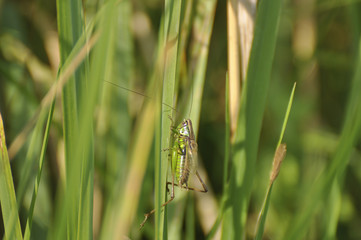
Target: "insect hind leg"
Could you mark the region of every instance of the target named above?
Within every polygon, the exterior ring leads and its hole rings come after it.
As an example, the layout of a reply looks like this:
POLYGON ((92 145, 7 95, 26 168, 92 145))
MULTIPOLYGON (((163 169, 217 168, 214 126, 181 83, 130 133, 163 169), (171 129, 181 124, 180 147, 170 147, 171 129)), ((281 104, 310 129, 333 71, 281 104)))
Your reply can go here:
MULTIPOLYGON (((174 175, 172 178, 172 182, 167 182, 167 191, 169 191, 168 189, 168 185, 171 184, 172 184, 171 193, 171 197, 168 201, 164 202, 161 206, 161 208, 165 206, 171 202, 175 198, 174 189, 174 185, 177 185, 175 184, 174 183, 174 175)), ((142 223, 140 225, 140 230, 141 230, 148 219, 154 212, 155 214, 156 209, 151 210, 149 213, 144 214, 144 219, 142 223)))

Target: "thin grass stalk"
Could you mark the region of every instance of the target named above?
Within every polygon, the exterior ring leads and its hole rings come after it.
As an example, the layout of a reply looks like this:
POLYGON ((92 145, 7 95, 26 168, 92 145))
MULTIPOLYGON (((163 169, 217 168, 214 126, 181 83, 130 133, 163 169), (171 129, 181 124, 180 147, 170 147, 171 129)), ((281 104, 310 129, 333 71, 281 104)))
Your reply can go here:
POLYGON ((23 199, 26 191, 35 177, 34 169, 36 162, 36 157, 40 154, 40 150, 38 146, 40 146, 41 141, 40 137, 43 130, 44 124, 47 118, 46 109, 42 109, 39 115, 40 115, 36 123, 36 125, 32 134, 29 145, 27 153, 25 158, 24 165, 21 171, 21 178, 20 178, 16 193, 17 197, 18 207, 22 206, 23 199))
MULTIPOLYGON (((187 49, 189 41, 189 36, 191 32, 194 15, 194 0, 182 1, 180 16, 179 34, 177 60, 176 76, 174 89, 173 106, 177 106, 172 115, 172 124, 176 126, 185 118, 189 118, 189 116, 184 116, 187 107, 186 105, 190 92, 186 90, 186 94, 182 99, 178 99, 178 95, 181 89, 187 89, 192 83, 188 72, 187 63, 187 49)), ((166 222, 167 226, 168 235, 176 240, 184 238, 183 234, 183 222, 184 222, 186 207, 186 193, 181 191, 176 186, 175 191, 175 199, 167 206, 166 215, 168 221, 166 222)), ((170 142, 173 142, 173 137, 171 133, 170 142)), ((168 181, 171 179, 169 176, 168 181)))
POLYGON ((214 223, 211 229, 208 233, 206 237, 207 240, 213 239, 217 233, 220 234, 220 228, 219 228, 222 220, 225 208, 226 201, 227 195, 226 196, 227 190, 229 186, 228 182, 229 176, 229 167, 231 150, 230 127, 230 117, 229 90, 230 86, 229 82, 228 73, 226 73, 226 77, 225 98, 225 137, 224 141, 225 147, 225 154, 223 166, 223 193, 216 221, 214 223))
POLYGON ((276 147, 275 154, 273 161, 273 167, 270 178, 270 183, 265 197, 264 202, 259 215, 257 226, 255 239, 259 240, 262 239, 263 234, 267 215, 273 186, 274 182, 277 177, 279 173, 281 164, 285 156, 286 152, 286 144, 281 144, 285 131, 289 116, 293 101, 296 84, 295 82, 290 96, 288 105, 281 130, 279 140, 276 147))
POLYGON ((49 134, 53 115, 55 104, 55 98, 49 110, 47 122, 46 127, 44 134, 40 157, 39 162, 39 166, 37 176, 34 185, 33 191, 30 208, 29 211, 25 230, 24 239, 28 240, 30 238, 32 230, 32 222, 34 210, 41 178, 44 164, 45 156, 47 148, 49 134))
POLYGON ((194 200, 194 196, 193 194, 189 195, 188 193, 187 199, 186 210, 186 214, 185 239, 189 240, 193 240, 196 239, 196 232, 195 228, 196 224, 195 219, 195 211, 194 206, 195 208, 194 200))
POLYGON ((15 192, 8 154, 2 117, 0 113, 0 197, 1 209, 3 218, 5 234, 5 239, 23 239, 20 223, 16 198, 15 192))
MULTIPOLYGON (((228 72, 226 75, 225 101, 225 151, 225 156, 223 168, 223 191, 225 194, 228 183, 229 173, 229 167, 230 157, 231 151, 230 153, 231 148, 230 143, 230 136, 231 138, 230 129, 230 103, 229 99, 230 85, 228 76, 228 72)), ((220 210, 223 211, 223 209, 220 210)))
POLYGON ((333 239, 337 239, 337 228, 341 211, 342 205, 342 201, 341 186, 343 185, 344 181, 344 174, 341 178, 342 179, 337 179, 336 183, 334 183, 331 190, 330 191, 330 196, 327 201, 325 207, 330 210, 323 216, 324 225, 323 223, 323 230, 322 239, 326 240, 333 239))
POLYGON ((215 0, 202 0, 197 2, 195 15, 194 19, 193 32, 195 34, 192 40, 191 47, 191 60, 189 64, 192 85, 190 90, 192 94, 189 98, 187 106, 188 111, 183 114, 189 114, 193 124, 194 132, 197 138, 199 126, 199 122, 202 103, 202 99, 205 80, 211 35, 212 35, 213 26, 217 1, 215 0))
POLYGON ((275 47, 279 19, 282 0, 272 1, 264 1, 259 2, 255 28, 255 33, 247 74, 247 78, 242 95, 240 112, 238 118, 238 122, 236 140, 233 147, 232 163, 230 177, 230 186, 228 190, 226 207, 222 227, 222 238, 229 239, 241 239, 245 233, 245 224, 247 217, 247 211, 253 183, 254 173, 263 114, 265 107, 266 99, 275 47))
MULTIPOLYGON (((190 118, 191 120, 196 138, 198 134, 200 114, 202 103, 202 98, 206 72, 211 34, 212 34, 215 11, 217 1, 202 1, 204 0, 195 2, 192 12, 193 13, 192 20, 192 38, 190 42, 190 59, 189 63, 183 62, 179 64, 188 64, 187 70, 189 71, 187 75, 189 83, 185 89, 186 92, 184 102, 186 103, 180 106, 181 110, 177 112, 176 123, 177 124, 184 119, 190 118)), ((175 213, 177 218, 183 217, 185 215, 180 212, 184 211, 186 193, 181 191, 176 191, 176 197, 175 201, 169 208, 171 213, 175 213)), ((181 232, 183 219, 172 219, 171 225, 172 235, 176 231, 180 237, 182 237, 181 232)), ((209 197, 210 193, 206 195, 196 193, 197 202, 202 206, 202 202, 206 201, 205 197, 209 197)), ((204 231, 208 231, 209 228, 206 223, 208 219, 200 218, 201 224, 204 231)), ((181 35, 181 40, 184 40, 185 36, 181 35)), ((207 212, 211 211, 213 209, 208 209, 207 212)), ((200 169, 203 164, 199 164, 200 169)), ((185 68, 184 66, 180 66, 180 68, 185 68)), ((202 177, 204 180, 204 175, 202 177)))
POLYGON ((160 121, 156 125, 157 136, 156 141, 155 175, 155 210, 156 208, 155 217, 156 222, 155 229, 155 239, 163 239, 167 238, 167 229, 164 225, 164 211, 160 211, 161 205, 166 199, 166 193, 165 188, 167 180, 168 158, 168 152, 163 151, 159 157, 159 153, 160 149, 165 149, 170 147, 170 137, 169 133, 171 125, 171 121, 169 120, 168 113, 169 107, 163 104, 170 106, 174 106, 175 82, 177 78, 176 74, 178 65, 177 58, 178 60, 178 54, 179 36, 182 7, 182 1, 165 1, 164 24, 164 62, 163 83, 160 85, 162 90, 162 100, 158 102, 161 107, 161 114, 160 121))
POLYGON ((342 130, 338 145, 331 160, 329 167, 324 171, 318 180, 309 190, 305 195, 305 199, 302 203, 301 209, 292 222, 292 224, 288 231, 283 238, 288 239, 300 239, 307 233, 311 223, 310 219, 311 219, 315 212, 316 208, 320 206, 321 202, 328 198, 331 190, 335 184, 338 184, 338 179, 344 172, 348 163, 349 163, 352 150, 360 136, 361 120, 361 109, 359 89, 361 88, 361 40, 360 38, 358 49, 358 59, 355 68, 355 72, 350 90, 348 105, 342 130))

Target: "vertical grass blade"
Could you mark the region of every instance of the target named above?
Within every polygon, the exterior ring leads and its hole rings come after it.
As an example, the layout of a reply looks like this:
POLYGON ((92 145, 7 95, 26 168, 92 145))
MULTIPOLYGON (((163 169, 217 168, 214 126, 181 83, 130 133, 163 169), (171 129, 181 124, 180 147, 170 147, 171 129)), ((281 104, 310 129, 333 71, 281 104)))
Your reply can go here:
MULTIPOLYGON (((80 188, 78 181, 73 182, 70 173, 77 171, 77 174, 81 174, 80 167, 79 168, 81 159, 75 159, 75 155, 78 132, 78 107, 76 81, 80 81, 78 74, 74 74, 63 88, 62 96, 63 107, 64 135, 65 151, 66 173, 66 188, 65 193, 67 224, 67 238, 76 239, 78 234, 77 224, 79 215, 79 208, 77 200, 79 199, 79 195, 78 195, 80 188), (77 193, 71 194, 71 188, 78 188, 77 193)), ((82 21, 82 5, 81 1, 76 1, 62 0, 57 2, 57 13, 60 55, 60 68, 63 66, 72 49, 81 35, 83 30, 82 21)))
POLYGON ((258 10, 256 19, 255 32, 247 74, 246 82, 241 101, 241 108, 238 119, 238 123, 236 135, 236 139, 233 150, 233 156, 230 177, 230 186, 227 193, 227 200, 225 213, 222 228, 222 238, 227 239, 241 239, 245 232, 245 224, 247 216, 247 211, 253 183, 255 165, 257 157, 258 145, 263 115, 266 99, 275 47, 279 19, 282 0, 270 1, 261 0, 258 6, 258 10))
MULTIPOLYGON (((231 130, 231 136, 234 141, 235 132, 237 127, 237 121, 240 103, 240 82, 241 78, 240 67, 241 66, 240 59, 240 41, 238 41, 238 33, 239 31, 237 27, 237 0, 227 0, 227 51, 228 67, 228 71, 230 82, 230 110, 231 118, 230 116, 231 130)), ((247 69, 243 69, 243 73, 247 71, 247 69)))
POLYGON ((231 137, 230 130, 231 132, 230 119, 230 114, 229 91, 230 86, 229 82, 228 73, 226 75, 225 102, 225 137, 224 141, 225 147, 225 154, 223 166, 223 193, 220 204, 219 211, 217 218, 208 234, 206 239, 214 239, 214 237, 218 230, 224 213, 226 201, 226 196, 228 185, 229 172, 229 168, 231 149, 231 137))
MULTIPOLYGON (((93 238, 93 232, 92 228, 93 220, 93 171, 94 167, 93 150, 92 117, 98 93, 99 87, 98 79, 87 82, 88 61, 86 57, 84 63, 80 64, 77 70, 64 87, 63 92, 63 108, 65 151, 66 171, 65 203, 66 215, 67 237, 73 239, 80 238, 93 238)), ((82 1, 57 1, 58 19, 58 26, 60 45, 61 67, 64 66, 65 61, 73 49, 84 34, 84 25, 82 1)), ((64 233, 63 228, 63 221, 61 215, 64 213, 59 213, 57 218, 61 219, 59 229, 60 234, 56 234, 57 238, 61 239, 64 233)), ((97 61, 105 60, 101 58, 97 61)))
MULTIPOLYGON (((349 99, 343 127, 339 141, 328 169, 325 170, 315 184, 311 186, 302 203, 301 208, 291 223, 289 230, 284 237, 284 239, 302 239, 304 235, 308 232, 311 222, 310 220, 314 214, 317 207, 319 207, 322 201, 324 201, 329 197, 330 191, 336 184, 337 186, 340 177, 344 172, 346 167, 349 162, 351 153, 356 142, 360 138, 361 118, 361 103, 359 91, 361 88, 361 40, 360 38, 358 49, 358 59, 355 68, 355 72, 350 90, 349 99)), ((326 209, 325 211, 330 211, 326 209)))
POLYGON ((190 91, 192 91, 189 98, 187 106, 187 111, 183 114, 189 114, 190 110, 190 117, 192 120, 194 131, 196 136, 198 135, 199 123, 202 101, 203 92, 205 80, 207 63, 209 51, 210 41, 212 33, 216 7, 217 0, 204 0, 200 1, 197 1, 194 22, 193 32, 198 34, 192 39, 191 46, 191 60, 189 64, 190 73, 192 84, 190 91))
POLYGON ((281 144, 284 134, 288 120, 293 101, 296 84, 297 83, 295 83, 292 90, 284 119, 279 139, 275 152, 275 154, 273 162, 273 168, 271 173, 270 182, 263 205, 261 209, 258 221, 258 227, 257 225, 256 235, 255 239, 259 240, 262 239, 265 224, 269 206, 271 195, 273 184, 280 170, 280 166, 285 156, 286 152, 286 144, 281 144))
POLYGON ((3 219, 4 225, 5 235, 6 239, 23 239, 20 224, 16 199, 14 186, 13 181, 8 154, 2 117, 0 113, 0 200, 3 219))
MULTIPOLYGON (((128 193, 136 196, 139 191, 140 187, 133 185, 133 191, 131 194, 124 190, 126 185, 125 182, 128 170, 133 161, 127 154, 127 150, 131 144, 128 140, 130 136, 131 128, 131 123, 127 105, 128 92, 105 83, 102 98, 102 106, 97 128, 100 137, 97 141, 96 149, 105 157, 104 162, 106 171, 104 178, 105 187, 104 202, 104 211, 103 222, 101 230, 100 239, 115 239, 118 231, 127 236, 128 230, 127 226, 131 226, 133 219, 129 219, 128 212, 134 215, 134 207, 128 208, 129 211, 122 211, 124 218, 121 217, 120 211, 122 203, 128 193), (119 231, 120 223, 124 229, 119 231)), ((116 7, 117 16, 114 25, 114 33, 108 38, 114 38, 110 40, 109 47, 113 53, 109 62, 109 70, 105 79, 121 86, 128 86, 133 70, 133 48, 130 27, 130 22, 132 15, 131 1, 121 1, 116 7)), ((137 173, 141 181, 144 170, 137 169, 137 173)), ((134 197, 132 203, 136 207, 138 197, 134 197)))
POLYGON ((164 226, 164 211, 160 211, 161 205, 166 200, 166 195, 165 188, 167 180, 168 158, 168 153, 163 151, 159 157, 159 150, 169 148, 170 144, 169 132, 170 130, 171 122, 168 117, 168 107, 164 105, 173 106, 175 87, 176 75, 178 64, 178 54, 179 36, 182 6, 182 1, 172 1, 168 0, 165 1, 164 24, 164 65, 162 91, 162 98, 161 102, 164 103, 161 108, 161 115, 159 123, 156 122, 156 132, 158 132, 156 139, 155 177, 155 206, 156 210, 155 215, 155 239, 167 239, 167 230, 164 226))
POLYGON ((35 169, 36 160, 40 154, 41 139, 41 135, 43 131, 44 125, 47 118, 46 108, 40 111, 38 120, 37 121, 31 137, 28 149, 22 170, 21 175, 22 177, 19 182, 17 188, 16 192, 18 204, 19 208, 23 202, 24 196, 27 190, 34 178, 36 174, 35 169))
POLYGON ((55 98, 49 110, 46 128, 45 131, 42 145, 38 171, 36 179, 34 185, 32 198, 27 221, 26 223, 26 227, 24 237, 26 240, 30 239, 32 228, 32 221, 34 210, 36 200, 37 196, 43 168, 44 164, 45 155, 47 147, 50 128, 54 110, 55 102, 55 98))

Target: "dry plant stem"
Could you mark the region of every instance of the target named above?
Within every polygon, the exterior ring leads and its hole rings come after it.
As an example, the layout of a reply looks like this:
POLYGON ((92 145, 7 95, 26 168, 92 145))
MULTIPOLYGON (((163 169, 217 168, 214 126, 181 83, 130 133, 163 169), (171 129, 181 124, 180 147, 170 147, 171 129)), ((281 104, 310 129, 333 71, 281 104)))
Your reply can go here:
POLYGON ((237 0, 227 0, 227 17, 228 49, 228 70, 230 85, 230 95, 229 93, 230 101, 230 114, 231 136, 231 140, 234 141, 235 132, 237 124, 237 120, 239 108, 240 90, 240 66, 239 43, 238 38, 237 15, 237 0))
POLYGON ((254 32, 254 24, 257 0, 239 0, 237 8, 237 14, 239 30, 240 50, 241 55, 242 73, 242 82, 244 82, 246 78, 247 69, 248 67, 249 57, 252 45, 253 38, 254 32))

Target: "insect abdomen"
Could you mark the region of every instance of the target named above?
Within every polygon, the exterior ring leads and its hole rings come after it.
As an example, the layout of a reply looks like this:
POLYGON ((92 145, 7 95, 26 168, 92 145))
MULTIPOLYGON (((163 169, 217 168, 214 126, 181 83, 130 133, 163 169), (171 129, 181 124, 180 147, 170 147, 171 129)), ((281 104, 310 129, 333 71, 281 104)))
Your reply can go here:
POLYGON ((186 154, 186 143, 184 138, 179 138, 178 141, 179 141, 178 154, 177 164, 176 171, 176 178, 181 188, 185 183, 187 185, 188 180, 190 172, 189 170, 188 161, 186 154))

